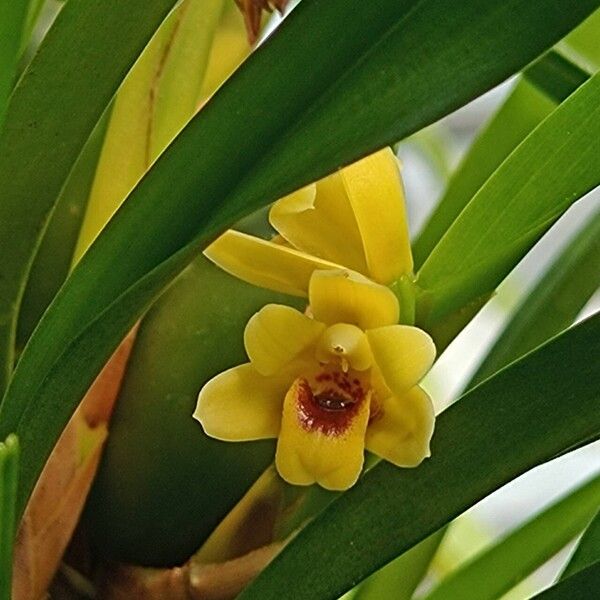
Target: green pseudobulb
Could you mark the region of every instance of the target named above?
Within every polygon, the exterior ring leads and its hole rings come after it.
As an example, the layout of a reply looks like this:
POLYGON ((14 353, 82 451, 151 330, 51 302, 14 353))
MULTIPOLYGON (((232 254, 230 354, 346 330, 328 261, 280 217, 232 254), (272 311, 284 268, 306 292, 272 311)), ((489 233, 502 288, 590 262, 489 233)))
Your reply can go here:
POLYGON ((169 566, 182 563, 195 551, 273 459, 274 440, 228 444, 209 438, 192 416, 199 390, 213 375, 247 360, 243 346, 243 330, 250 316, 268 302, 288 303, 301 308, 303 301, 251 286, 226 274, 201 256, 183 273, 147 314, 141 324, 115 411, 104 456, 86 511, 86 518, 94 546, 107 558, 130 563, 155 566, 169 566))

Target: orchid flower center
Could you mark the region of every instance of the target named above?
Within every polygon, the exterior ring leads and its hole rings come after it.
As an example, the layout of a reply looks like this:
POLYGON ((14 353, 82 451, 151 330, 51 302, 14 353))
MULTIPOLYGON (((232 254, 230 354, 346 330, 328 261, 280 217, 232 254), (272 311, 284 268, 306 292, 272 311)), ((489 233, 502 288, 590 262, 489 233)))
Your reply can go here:
POLYGON ((351 423, 355 415, 366 400, 369 392, 368 382, 362 373, 351 370, 344 372, 336 365, 324 365, 322 370, 312 377, 301 379, 297 392, 297 412, 300 423, 304 429, 308 431, 319 430, 327 435, 341 435, 351 423))
POLYGON ((338 323, 327 328, 317 343, 316 352, 316 359, 323 364, 337 365, 345 374, 351 369, 358 371, 365 371, 373 365, 373 359, 366 336, 360 328, 354 325, 342 323, 338 323))

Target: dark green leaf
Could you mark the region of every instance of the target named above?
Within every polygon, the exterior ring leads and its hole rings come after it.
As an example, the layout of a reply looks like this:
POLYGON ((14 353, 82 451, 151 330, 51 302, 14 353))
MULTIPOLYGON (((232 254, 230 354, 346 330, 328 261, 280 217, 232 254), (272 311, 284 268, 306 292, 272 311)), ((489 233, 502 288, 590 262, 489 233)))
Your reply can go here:
POLYGON ((17 68, 29 5, 29 0, 0 0, 0 130, 4 119, 7 101, 15 83, 17 68))
POLYGON ((418 321, 423 325, 434 323, 484 294, 492 292, 513 267, 569 206, 600 183, 600 73, 584 84, 554 111, 526 138, 484 184, 432 251, 418 273, 418 283, 424 290, 418 309, 418 321))
POLYGON ((581 310, 600 285, 600 270, 597 265, 600 254, 600 212, 591 218, 589 224, 576 234, 572 242, 556 259, 553 265, 529 294, 506 325, 493 347, 472 378, 471 385, 480 381, 531 350, 549 338, 571 325, 581 310))
POLYGON ((591 600, 597 597, 600 586, 600 560, 570 576, 537 595, 531 600, 591 600))
POLYGON ((61 193, 31 267, 19 314, 16 344, 17 354, 21 351, 43 314, 67 276, 72 266, 74 249, 78 238, 105 133, 108 117, 108 112, 101 120, 90 137, 76 163, 61 193))
POLYGON ((531 468, 557 455, 580 442, 600 435, 600 366, 594 358, 600 351, 600 313, 551 341, 468 392, 439 417, 432 443, 432 457, 415 469, 399 469, 384 462, 367 473, 358 484, 338 499, 302 531, 239 598, 268 600, 278 598, 292 586, 295 600, 336 598, 375 570, 410 548, 494 490, 531 468), (327 563, 323 567, 322 556, 327 556, 327 563))
POLYGON ((439 586, 426 596, 426 600, 493 600, 500 597, 555 554, 587 526, 600 504, 600 475, 593 479, 557 502, 481 553, 444 579, 439 586))
POLYGON ((12 367, 18 308, 26 281, 27 273, 48 218, 71 169, 91 132, 127 72, 147 42, 177 0, 87 0, 67 3, 43 41, 36 55, 16 87, 6 112, 5 125, 0 135, 0 188, 2 195, 0 206, 0 235, 3 259, 0 265, 0 391, 4 390, 7 378, 12 367))
POLYGON ((4 442, 0 442, 0 600, 11 600, 11 587, 13 559, 13 549, 15 530, 15 514, 18 474, 19 444, 16 436, 10 434, 4 442))
POLYGON ((408 135, 480 94, 530 62, 600 4, 599 0, 582 0, 575 6, 567 0, 513 0, 507 3, 490 0, 457 4, 454 0, 371 0, 304 0, 240 70, 226 83, 155 164, 81 262, 46 313, 23 355, 2 406, 0 429, 16 427, 24 436, 19 509, 24 505, 45 458, 84 391, 124 334, 167 283, 217 234, 241 216, 373 149, 408 135), (340 36, 340 22, 344 22, 344 36, 340 36))
POLYGON ((587 528, 578 544, 576 549, 563 572, 560 579, 564 579, 587 567, 600 560, 600 512, 598 512, 587 528))
POLYGON ((576 89, 584 83, 589 77, 589 73, 583 70, 565 57, 557 51, 550 51, 545 55, 530 66, 524 73, 525 77, 539 89, 545 93, 548 97, 558 103, 562 102, 576 89))

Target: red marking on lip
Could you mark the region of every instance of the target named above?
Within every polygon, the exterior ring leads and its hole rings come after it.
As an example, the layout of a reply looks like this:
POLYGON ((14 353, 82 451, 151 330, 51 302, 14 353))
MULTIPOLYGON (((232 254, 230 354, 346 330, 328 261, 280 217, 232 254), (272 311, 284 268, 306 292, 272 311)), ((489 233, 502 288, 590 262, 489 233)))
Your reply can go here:
MULTIPOLYGON (((314 393, 307 379, 303 379, 298 383, 296 403, 298 418, 303 428, 307 431, 319 431, 327 435, 342 435, 348 430, 359 411, 365 395, 361 385, 356 386, 343 375, 333 372, 333 383, 314 393)), ((316 381, 322 382, 329 380, 317 377, 316 381)))
POLYGON ((330 373, 325 372, 318 374, 315 378, 317 382, 330 381, 331 381, 332 377, 330 373))

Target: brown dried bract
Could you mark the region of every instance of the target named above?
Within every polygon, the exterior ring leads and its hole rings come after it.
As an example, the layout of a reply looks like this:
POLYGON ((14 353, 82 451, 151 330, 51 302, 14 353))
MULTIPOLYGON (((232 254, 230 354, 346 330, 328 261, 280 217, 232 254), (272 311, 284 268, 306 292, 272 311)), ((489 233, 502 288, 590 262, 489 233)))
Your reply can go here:
POLYGON ((271 13, 276 8, 281 14, 290 0, 235 0, 237 5, 243 13, 249 41, 252 45, 256 41, 260 28, 261 18, 263 10, 271 13))
POLYGON ((118 394, 135 337, 135 328, 121 344, 92 385, 60 437, 38 481, 27 506, 16 539, 12 593, 13 600, 38 600, 45 597, 47 589, 59 565, 62 556, 75 528, 96 472, 107 433, 108 425, 114 404, 118 394))

